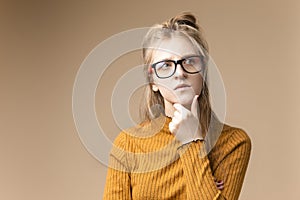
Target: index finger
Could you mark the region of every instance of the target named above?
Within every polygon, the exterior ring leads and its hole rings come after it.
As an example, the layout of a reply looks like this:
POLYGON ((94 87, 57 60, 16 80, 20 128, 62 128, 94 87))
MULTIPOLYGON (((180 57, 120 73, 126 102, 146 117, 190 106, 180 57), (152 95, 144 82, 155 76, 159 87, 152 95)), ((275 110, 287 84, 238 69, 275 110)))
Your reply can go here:
POLYGON ((186 109, 183 105, 176 103, 174 104, 173 105, 173 106, 177 111, 181 113, 182 111, 182 110, 186 109))

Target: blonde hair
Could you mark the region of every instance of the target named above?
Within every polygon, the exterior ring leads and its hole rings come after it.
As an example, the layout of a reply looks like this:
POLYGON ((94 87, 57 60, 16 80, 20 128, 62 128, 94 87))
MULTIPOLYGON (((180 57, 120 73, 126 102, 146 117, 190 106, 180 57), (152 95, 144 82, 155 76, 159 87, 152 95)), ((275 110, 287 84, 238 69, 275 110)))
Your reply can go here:
MULTIPOLYGON (((208 56, 208 46, 206 41, 203 36, 202 31, 200 27, 197 23, 194 15, 190 13, 184 12, 160 24, 152 26, 144 38, 142 52, 143 60, 145 65, 144 70, 148 84, 145 88, 145 92, 146 102, 145 100, 141 102, 142 104, 140 108, 140 116, 143 121, 147 121, 159 116, 160 114, 164 114, 164 99, 159 91, 155 93, 152 89, 152 80, 151 67, 148 67, 152 64, 154 48, 151 48, 156 44, 166 39, 172 38, 172 36, 178 35, 184 36, 192 42, 193 46, 206 58, 205 62, 207 62, 208 56)), ((207 133, 209 126, 211 116, 215 116, 212 111, 210 102, 209 97, 209 92, 205 80, 207 72, 205 68, 203 75, 203 87, 200 95, 198 99, 200 110, 200 118, 199 118, 202 130, 207 133)))

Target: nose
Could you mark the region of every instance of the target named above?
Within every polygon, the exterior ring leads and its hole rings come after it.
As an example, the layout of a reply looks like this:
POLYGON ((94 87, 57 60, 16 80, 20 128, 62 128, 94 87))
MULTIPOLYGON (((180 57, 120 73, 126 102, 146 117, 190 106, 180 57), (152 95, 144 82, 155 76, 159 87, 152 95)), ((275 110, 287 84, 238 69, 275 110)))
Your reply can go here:
POLYGON ((186 73, 183 69, 181 65, 182 64, 177 63, 176 71, 175 72, 174 77, 180 78, 185 77, 186 77, 187 74, 186 73))

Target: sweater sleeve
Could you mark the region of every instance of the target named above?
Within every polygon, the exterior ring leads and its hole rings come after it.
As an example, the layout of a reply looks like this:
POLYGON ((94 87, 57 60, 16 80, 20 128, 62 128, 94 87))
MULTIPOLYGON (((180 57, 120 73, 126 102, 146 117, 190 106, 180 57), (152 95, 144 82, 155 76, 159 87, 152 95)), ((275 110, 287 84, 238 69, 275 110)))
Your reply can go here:
POLYGON ((117 199, 122 200, 130 200, 131 198, 130 185, 130 179, 128 173, 120 171, 115 169, 109 168, 108 171, 107 175, 106 182, 103 199, 106 200, 113 200, 117 199))
MULTIPOLYGON (((178 150, 184 173, 186 177, 187 191, 187 199, 225 200, 234 200, 238 199, 249 160, 251 148, 251 143, 249 138, 244 131, 240 129, 236 129, 224 145, 226 148, 221 146, 216 151, 225 152, 226 155, 221 156, 222 158, 217 165, 216 169, 212 172, 210 161, 206 153, 203 141, 198 140, 189 144, 178 150), (224 181, 224 186, 223 190, 218 190, 214 181, 217 174, 218 179, 224 181)), ((215 155, 219 155, 223 153, 218 153, 215 155)))
POLYGON ((114 143, 114 145, 111 151, 109 159, 109 163, 104 192, 103 199, 106 200, 117 200, 115 199, 124 200, 128 200, 132 199, 131 197, 130 174, 128 166, 128 161, 127 159, 125 145, 126 145, 125 136, 121 133, 116 139, 114 143))

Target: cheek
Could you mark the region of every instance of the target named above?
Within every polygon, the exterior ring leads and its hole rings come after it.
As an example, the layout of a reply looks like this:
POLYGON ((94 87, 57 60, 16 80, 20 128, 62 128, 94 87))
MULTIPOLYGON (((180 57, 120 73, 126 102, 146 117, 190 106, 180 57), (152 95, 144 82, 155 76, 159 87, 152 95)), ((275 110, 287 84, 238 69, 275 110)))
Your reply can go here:
POLYGON ((175 95, 173 91, 173 87, 174 87, 171 82, 165 79, 166 80, 163 79, 159 80, 154 80, 155 85, 157 86, 161 94, 164 98, 173 98, 175 95))
POLYGON ((163 96, 166 95, 171 95, 172 93, 172 88, 169 84, 163 83, 158 83, 157 85, 160 91, 163 96))
POLYGON ((162 86, 158 88, 160 89, 159 90, 162 95, 164 98, 174 96, 174 92, 173 94, 172 90, 169 89, 169 88, 162 86))
POLYGON ((165 101, 172 103, 178 102, 178 96, 173 92, 174 91, 169 89, 169 88, 162 86, 160 86, 159 89, 160 93, 165 101))
POLYGON ((167 83, 168 82, 161 82, 157 84, 159 85, 158 86, 161 90, 170 91, 172 90, 172 85, 167 83))
POLYGON ((168 90, 166 89, 170 90, 171 87, 172 89, 171 85, 171 81, 168 79, 160 79, 153 74, 152 77, 153 82, 159 89, 160 90, 168 90))
POLYGON ((196 94, 200 94, 200 93, 202 89, 203 84, 203 80, 201 76, 197 77, 196 77, 193 79, 191 81, 192 86, 196 94))

